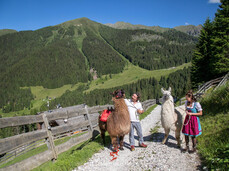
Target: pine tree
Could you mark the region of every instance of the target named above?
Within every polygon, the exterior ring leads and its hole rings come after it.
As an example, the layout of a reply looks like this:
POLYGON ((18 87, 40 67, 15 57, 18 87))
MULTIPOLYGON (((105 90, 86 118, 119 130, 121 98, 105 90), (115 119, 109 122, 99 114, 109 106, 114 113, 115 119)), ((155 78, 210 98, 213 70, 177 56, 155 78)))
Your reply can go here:
POLYGON ((221 2, 220 9, 218 9, 216 14, 215 15, 215 19, 213 23, 214 25, 214 29, 213 46, 212 44, 214 58, 213 59, 211 62, 211 70, 214 77, 220 76, 223 75, 229 71, 229 1, 227 0, 221 0, 221 2))
POLYGON ((221 0, 220 9, 217 10, 214 21, 212 23, 208 18, 206 21, 201 31, 198 44, 196 45, 196 49, 193 56, 192 63, 191 77, 193 86, 194 87, 203 82, 205 82, 217 77, 221 76, 225 74, 229 71, 229 0, 221 0))
POLYGON ((212 43, 213 25, 210 20, 208 17, 204 24, 199 37, 199 40, 196 46, 192 60, 191 77, 193 86, 195 87, 198 83, 204 82, 209 80, 211 76, 209 70, 210 70, 209 65, 210 62, 212 57, 212 52, 211 47, 212 43))

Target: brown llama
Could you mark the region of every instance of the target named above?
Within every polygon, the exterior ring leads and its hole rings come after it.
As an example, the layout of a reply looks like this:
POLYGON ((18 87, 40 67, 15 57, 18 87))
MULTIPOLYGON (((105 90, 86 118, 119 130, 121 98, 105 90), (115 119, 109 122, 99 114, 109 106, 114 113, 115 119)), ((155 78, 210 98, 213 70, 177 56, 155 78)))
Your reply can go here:
POLYGON ((116 151, 118 150, 118 142, 117 138, 119 139, 120 149, 120 150, 124 150, 123 145, 124 147, 124 141, 123 143, 124 137, 125 135, 129 133, 130 129, 130 118, 129 114, 128 109, 124 100, 125 95, 123 90, 117 90, 111 94, 113 95, 112 100, 114 104, 114 108, 111 112, 107 119, 107 122, 104 122, 100 121, 100 117, 102 116, 99 116, 99 125, 101 133, 101 136, 103 140, 104 146, 105 144, 105 133, 107 130, 109 134, 111 139, 111 142, 113 146, 113 150, 116 151))

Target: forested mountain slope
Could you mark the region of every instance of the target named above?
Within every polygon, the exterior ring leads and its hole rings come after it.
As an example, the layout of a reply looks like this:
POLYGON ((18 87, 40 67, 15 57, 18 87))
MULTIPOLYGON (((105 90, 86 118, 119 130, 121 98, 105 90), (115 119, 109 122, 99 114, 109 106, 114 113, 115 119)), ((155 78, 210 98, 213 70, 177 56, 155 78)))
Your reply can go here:
POLYGON ((122 72, 127 63, 151 70, 176 66, 189 62, 191 59, 192 51, 195 45, 196 38, 180 32, 173 30, 166 31, 162 33, 148 30, 125 30, 115 29, 90 20, 86 18, 82 18, 70 21, 54 26, 47 27, 33 31, 22 31, 0 36, 0 77, 1 81, 0 88, 0 108, 4 108, 7 105, 10 109, 10 111, 22 109, 29 106, 30 102, 33 97, 30 89, 22 89, 19 87, 40 86, 48 88, 56 88, 68 84, 75 84, 79 82, 87 82, 91 80, 93 75, 89 70, 93 68, 94 73, 99 77, 108 74, 114 74, 122 72))

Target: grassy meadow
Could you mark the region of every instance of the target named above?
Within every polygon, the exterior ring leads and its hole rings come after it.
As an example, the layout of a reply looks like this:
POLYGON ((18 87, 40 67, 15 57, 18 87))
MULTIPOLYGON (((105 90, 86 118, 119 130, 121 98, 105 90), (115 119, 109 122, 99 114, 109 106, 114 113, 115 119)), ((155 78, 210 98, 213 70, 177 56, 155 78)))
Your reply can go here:
POLYGON ((214 91, 211 91, 204 96, 200 103, 201 103, 203 110, 203 116, 200 117, 200 120, 203 134, 197 138, 198 144, 198 152, 199 152, 204 165, 211 170, 229 170, 229 104, 229 81, 226 85, 221 87, 214 91))
POLYGON ((184 67, 188 67, 191 66, 191 63, 187 63, 177 67, 166 69, 156 70, 150 71, 133 65, 129 64, 125 68, 123 72, 118 74, 112 74, 112 78, 111 79, 109 75, 106 75, 99 79, 95 80, 91 82, 88 90, 85 91, 88 92, 89 92, 95 89, 105 89, 114 87, 118 86, 122 86, 122 85, 136 82, 140 79, 154 77, 158 80, 160 80, 161 76, 167 76, 171 73, 184 68, 184 67))

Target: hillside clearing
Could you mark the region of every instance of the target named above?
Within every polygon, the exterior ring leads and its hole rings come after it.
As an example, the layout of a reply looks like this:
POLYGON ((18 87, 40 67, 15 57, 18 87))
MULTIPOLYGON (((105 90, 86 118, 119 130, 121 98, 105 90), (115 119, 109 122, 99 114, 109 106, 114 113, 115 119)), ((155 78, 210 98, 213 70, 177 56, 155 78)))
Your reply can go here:
POLYGON ((133 65, 130 65, 126 66, 126 67, 122 73, 116 74, 112 74, 112 79, 110 79, 109 75, 106 75, 104 76, 100 79, 95 80, 90 83, 90 86, 88 90, 85 91, 88 92, 89 92, 95 89, 105 89, 114 87, 121 86, 125 84, 128 84, 136 82, 141 79, 147 78, 154 77, 159 81, 161 76, 167 76, 171 73, 184 68, 184 67, 188 67, 192 64, 190 63, 186 63, 182 65, 180 65, 180 66, 167 69, 163 69, 150 71, 133 65))

